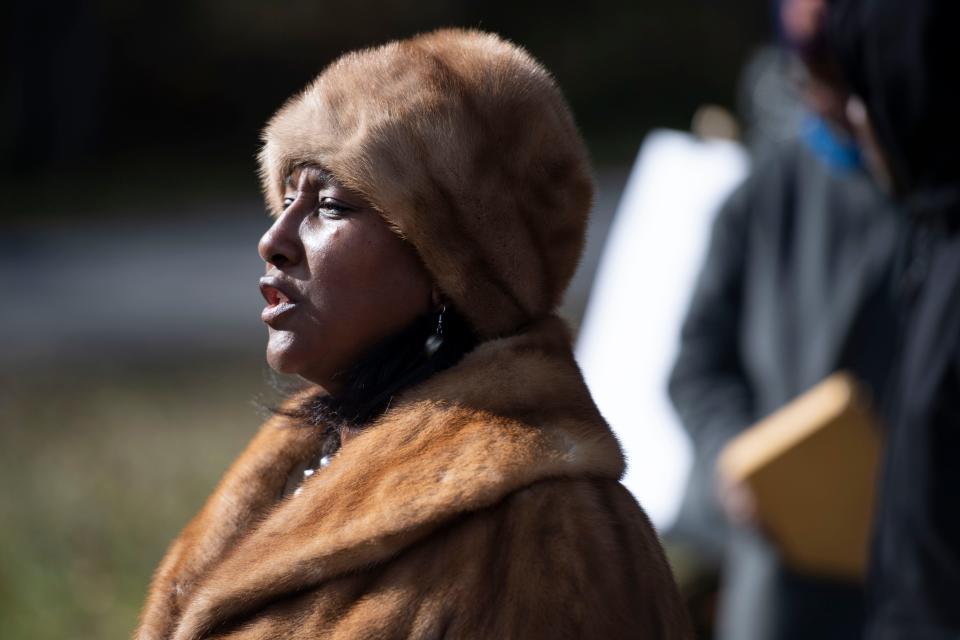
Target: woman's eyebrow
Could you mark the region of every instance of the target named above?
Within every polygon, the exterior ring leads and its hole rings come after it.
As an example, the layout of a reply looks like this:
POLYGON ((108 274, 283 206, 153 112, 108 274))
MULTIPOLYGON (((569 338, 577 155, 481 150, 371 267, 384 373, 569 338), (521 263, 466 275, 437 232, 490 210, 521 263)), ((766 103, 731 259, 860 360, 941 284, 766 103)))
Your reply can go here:
POLYGON ((284 182, 285 188, 294 189, 298 187, 303 174, 309 172, 311 179, 317 182, 320 188, 324 188, 338 184, 332 174, 328 171, 319 167, 307 166, 296 167, 285 179, 284 182))
POLYGON ((318 181, 322 187, 336 186, 338 184, 331 173, 321 168, 314 168, 314 173, 318 181))

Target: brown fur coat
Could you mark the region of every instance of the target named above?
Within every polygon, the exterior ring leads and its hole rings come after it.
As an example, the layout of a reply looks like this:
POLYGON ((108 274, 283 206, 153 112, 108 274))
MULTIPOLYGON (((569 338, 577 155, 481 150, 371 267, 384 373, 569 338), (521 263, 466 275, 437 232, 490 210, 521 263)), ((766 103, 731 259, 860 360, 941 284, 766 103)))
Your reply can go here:
POLYGON ((594 405, 573 360, 567 332, 561 321, 551 316, 521 335, 485 342, 458 364, 403 394, 378 422, 345 444, 331 465, 307 480, 301 494, 280 499, 289 472, 318 451, 316 431, 281 417, 269 420, 231 468, 204 507, 173 544, 155 574, 136 637, 143 640, 327 638, 688 638, 686 617, 659 543, 644 513, 618 481, 625 465, 618 444, 594 405))

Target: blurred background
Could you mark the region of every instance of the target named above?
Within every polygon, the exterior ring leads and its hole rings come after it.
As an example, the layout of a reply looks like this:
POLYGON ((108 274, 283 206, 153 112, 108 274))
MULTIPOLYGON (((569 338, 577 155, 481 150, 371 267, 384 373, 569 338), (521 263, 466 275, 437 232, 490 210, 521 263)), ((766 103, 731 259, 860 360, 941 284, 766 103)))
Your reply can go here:
POLYGON ((749 54, 770 37, 770 3, 758 0, 611 0, 587 3, 476 1, 367 2, 208 0, 162 3, 15 0, 4 4, 3 90, 0 99, 0 284, 0 483, 0 638, 117 638, 132 632, 150 575, 168 543, 200 505, 232 458, 241 450, 280 393, 264 362, 256 242, 268 225, 255 173, 260 128, 279 105, 342 52, 446 25, 491 29, 523 45, 552 70, 570 101, 591 151, 599 190, 585 258, 563 312, 574 327, 579 327, 604 241, 641 142, 653 128, 687 129, 699 107, 708 102, 735 111, 738 78, 749 54))

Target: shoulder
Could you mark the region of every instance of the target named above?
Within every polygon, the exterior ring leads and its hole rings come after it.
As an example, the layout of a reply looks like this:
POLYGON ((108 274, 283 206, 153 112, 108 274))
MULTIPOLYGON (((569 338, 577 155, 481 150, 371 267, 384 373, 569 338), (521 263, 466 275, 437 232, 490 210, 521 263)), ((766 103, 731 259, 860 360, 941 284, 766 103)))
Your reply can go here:
POLYGON ((499 508, 500 516, 508 522, 508 535, 513 533, 518 540, 538 538, 534 543, 541 549, 541 555, 569 568, 579 566, 586 574, 601 573, 610 578, 609 568, 612 564, 617 566, 622 578, 637 588, 645 584, 672 588, 673 580, 656 533, 646 514, 626 488, 619 481, 603 478, 561 478, 537 482, 509 496, 499 508))
POLYGON ((754 155, 751 160, 751 170, 741 185, 734 193, 730 200, 745 199, 782 194, 784 190, 789 189, 801 173, 802 168, 813 160, 809 150, 799 135, 794 135, 754 155))
POLYGON ((564 638, 620 637, 689 638, 685 611, 656 534, 643 511, 625 488, 615 480, 587 478, 554 478, 538 482, 514 492, 496 506, 469 514, 439 531, 411 554, 421 558, 416 564, 444 566, 444 574, 458 576, 453 592, 468 594, 465 600, 443 598, 459 611, 452 618, 468 621, 474 630, 466 636, 487 637, 564 638), (443 554, 443 562, 426 561, 421 554, 443 554))

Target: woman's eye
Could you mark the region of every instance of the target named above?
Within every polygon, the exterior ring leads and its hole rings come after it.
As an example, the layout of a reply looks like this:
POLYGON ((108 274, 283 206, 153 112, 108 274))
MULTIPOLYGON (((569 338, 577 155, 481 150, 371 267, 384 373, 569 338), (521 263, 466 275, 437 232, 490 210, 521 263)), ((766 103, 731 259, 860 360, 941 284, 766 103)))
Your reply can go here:
POLYGON ((283 208, 284 210, 288 208, 294 201, 296 199, 293 197, 288 197, 290 196, 283 198, 283 208))
POLYGON ((318 208, 318 213, 327 217, 338 218, 346 214, 350 209, 348 206, 341 202, 332 198, 326 197, 321 197, 318 208))

